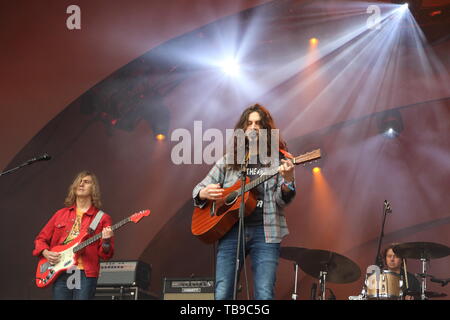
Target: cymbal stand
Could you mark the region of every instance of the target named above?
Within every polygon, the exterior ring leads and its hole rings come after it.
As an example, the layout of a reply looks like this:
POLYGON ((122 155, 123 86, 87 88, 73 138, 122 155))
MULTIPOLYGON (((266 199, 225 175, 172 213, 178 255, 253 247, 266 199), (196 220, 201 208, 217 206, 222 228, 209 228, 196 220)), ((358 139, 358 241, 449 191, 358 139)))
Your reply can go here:
POLYGON ((425 296, 426 288, 426 279, 427 275, 426 270, 426 264, 428 260, 422 255, 421 259, 420 259, 422 263, 422 272, 421 276, 422 280, 421 289, 421 300, 426 300, 426 294, 425 296))
MULTIPOLYGON (((319 283, 321 292, 320 297, 321 300, 326 300, 326 283, 327 271, 322 271, 320 272, 319 283)), ((327 267, 326 270, 328 269, 327 267)))
POLYGON ((294 292, 291 297, 292 297, 293 300, 297 300, 298 297, 297 290, 298 276, 297 278, 298 272, 298 265, 295 261, 294 264, 295 277, 294 282, 294 292))

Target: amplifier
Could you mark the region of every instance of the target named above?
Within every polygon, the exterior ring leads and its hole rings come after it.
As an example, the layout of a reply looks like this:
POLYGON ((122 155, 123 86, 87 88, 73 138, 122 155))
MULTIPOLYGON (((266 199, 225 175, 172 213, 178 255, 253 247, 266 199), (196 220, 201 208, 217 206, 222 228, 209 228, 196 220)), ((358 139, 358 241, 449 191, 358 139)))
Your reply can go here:
POLYGON ((158 298, 150 293, 139 288, 140 287, 132 287, 97 287, 96 290, 94 299, 97 300, 158 300, 158 298))
POLYGON ((214 291, 215 293, 214 279, 212 278, 163 278, 163 300, 215 300, 214 291))
POLYGON ((100 272, 97 284, 97 287, 117 287, 136 286, 142 289, 147 289, 150 284, 150 279, 151 267, 147 264, 141 261, 109 261, 100 263, 100 272))

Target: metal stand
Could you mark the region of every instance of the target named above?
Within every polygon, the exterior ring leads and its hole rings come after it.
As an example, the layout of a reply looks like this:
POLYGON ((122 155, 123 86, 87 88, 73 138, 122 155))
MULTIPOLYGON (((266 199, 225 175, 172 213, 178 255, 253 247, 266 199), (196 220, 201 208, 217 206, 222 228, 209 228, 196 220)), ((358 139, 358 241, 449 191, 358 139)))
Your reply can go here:
POLYGON ((422 274, 421 279, 422 277, 421 294, 421 300, 426 300, 426 293, 425 295, 426 289, 426 278, 427 276, 426 271, 426 267, 427 259, 423 257, 420 259, 422 263, 422 274))
POLYGON ((377 254, 376 255, 375 262, 374 264, 379 266, 381 270, 382 268, 383 270, 383 259, 380 255, 381 247, 382 240, 384 236, 384 230, 386 219, 387 213, 391 213, 392 211, 390 205, 390 203, 386 200, 384 201, 383 212, 383 219, 381 232, 378 244, 377 254))
MULTIPOLYGON (((326 279, 328 272, 326 271, 322 271, 320 272, 319 283, 321 292, 320 295, 320 299, 322 300, 326 300, 326 279)), ((326 269, 328 269, 327 266, 326 264, 326 269)))
MULTIPOLYGON (((248 163, 246 158, 242 166, 241 177, 241 184, 240 193, 241 201, 239 211, 238 234, 236 253, 236 257, 235 262, 236 262, 235 269, 234 287, 233 294, 233 300, 237 299, 237 291, 238 284, 237 286, 239 272, 240 260, 239 258, 241 247, 245 245, 242 240, 245 237, 244 232, 244 226, 245 204, 245 188, 247 168, 248 163)), ((243 255, 245 257, 245 251, 243 255)))
POLYGON ((297 293, 297 287, 298 277, 297 279, 298 271, 298 264, 294 262, 295 277, 294 280, 294 293, 292 294, 292 298, 293 300, 297 300, 298 296, 297 293))
POLYGON ((51 159, 51 155, 50 157, 46 152, 45 154, 39 157, 33 158, 27 161, 16 167, 6 171, 2 172, 0 172, 0 177, 4 175, 10 174, 18 170, 23 167, 33 164, 34 162, 41 161, 46 161, 51 159))

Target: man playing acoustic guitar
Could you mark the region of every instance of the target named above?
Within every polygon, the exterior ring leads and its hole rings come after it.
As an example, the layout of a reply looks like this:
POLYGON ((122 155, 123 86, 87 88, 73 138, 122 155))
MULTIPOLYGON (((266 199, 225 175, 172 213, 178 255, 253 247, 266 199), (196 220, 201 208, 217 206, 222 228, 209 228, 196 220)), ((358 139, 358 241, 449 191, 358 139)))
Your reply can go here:
MULTIPOLYGON (((252 263, 254 298, 258 300, 274 299, 274 288, 280 250, 280 242, 288 233, 286 221, 283 208, 292 201, 295 195, 294 164, 288 159, 281 159, 281 164, 278 168, 279 173, 258 185, 251 191, 255 197, 256 206, 252 212, 247 212, 244 221, 244 243, 245 253, 250 255, 252 263)), ((261 149, 268 151, 272 150, 272 144, 279 145, 279 150, 275 149, 276 156, 270 158, 278 160, 285 156, 291 156, 287 153, 285 142, 277 136, 277 141, 272 141, 271 131, 275 128, 274 122, 268 110, 259 104, 255 104, 244 111, 235 127, 235 132, 241 129, 246 136, 245 152, 240 152, 238 144, 233 142, 233 151, 226 154, 224 158, 229 157, 234 153, 234 161, 218 161, 202 181, 193 189, 194 206, 201 208, 209 202, 221 199, 224 194, 224 188, 228 188, 238 181, 242 165, 238 163, 236 155, 244 153, 248 163, 247 174, 251 181, 257 179, 264 173, 268 166, 262 160, 261 149), (257 139, 259 144, 266 143, 268 148, 257 148, 256 153, 252 151, 250 139, 257 139), (261 139, 261 129, 266 129, 268 139, 261 139), (249 138, 252 132, 256 132, 256 138, 249 138)), ((236 253, 239 223, 235 223, 220 239, 217 247, 215 296, 217 300, 232 299, 234 286, 236 253)), ((241 269, 243 260, 242 247, 241 243, 239 271, 241 269)))
MULTIPOLYGON (((35 240, 35 248, 32 255, 46 258, 51 266, 60 262, 60 253, 51 251, 55 246, 67 244, 78 237, 80 233, 87 232, 101 207, 100 191, 98 181, 94 174, 84 170, 78 174, 69 188, 68 194, 65 200, 66 207, 57 211, 37 236, 35 240)), ((108 214, 104 213, 91 234, 102 233, 101 240, 93 243, 82 250, 78 257, 76 265, 77 270, 70 270, 79 273, 79 285, 70 286, 70 272, 62 273, 53 284, 53 299, 60 300, 85 300, 94 298, 99 270, 99 258, 107 260, 113 257, 114 248, 113 232, 111 228, 112 220, 108 214)))

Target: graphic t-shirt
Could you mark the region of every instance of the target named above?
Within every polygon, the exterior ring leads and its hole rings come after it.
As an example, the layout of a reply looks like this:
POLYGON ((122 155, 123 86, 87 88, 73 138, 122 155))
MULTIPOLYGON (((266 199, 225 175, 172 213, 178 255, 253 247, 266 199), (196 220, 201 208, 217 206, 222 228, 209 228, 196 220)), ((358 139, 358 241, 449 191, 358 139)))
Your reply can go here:
MULTIPOLYGON (((254 226, 263 225, 263 221, 264 187, 264 183, 262 183, 251 190, 256 195, 257 202, 256 207, 254 211, 249 216, 245 217, 244 222, 245 226, 254 226)), ((265 172, 265 168, 259 164, 247 164, 247 175, 251 181, 258 178, 265 172)))
MULTIPOLYGON (((64 242, 64 244, 66 244, 70 242, 80 235, 81 223, 84 212, 77 208, 76 211, 76 216, 75 221, 71 230, 68 236, 64 242)), ((77 268, 81 270, 83 270, 84 269, 81 256, 80 257, 79 255, 77 268)))

